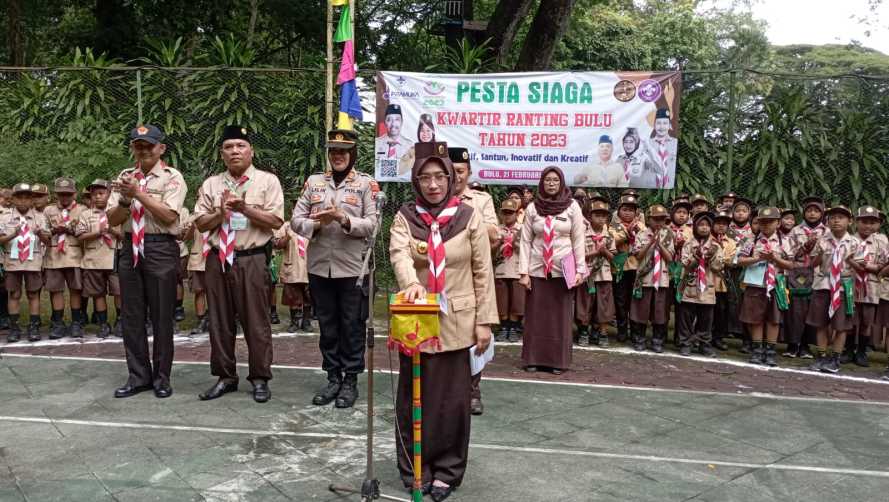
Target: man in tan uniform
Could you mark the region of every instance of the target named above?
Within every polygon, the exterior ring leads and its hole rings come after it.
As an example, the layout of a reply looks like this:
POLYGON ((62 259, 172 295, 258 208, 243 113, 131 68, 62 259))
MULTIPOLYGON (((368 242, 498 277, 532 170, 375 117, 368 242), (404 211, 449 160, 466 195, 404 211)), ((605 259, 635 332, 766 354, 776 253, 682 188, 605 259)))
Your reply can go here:
MULTIPOLYGON (((460 200, 474 208, 480 215, 485 226, 492 248, 499 242, 500 236, 499 225, 492 198, 488 193, 468 188, 469 179, 472 173, 471 169, 469 152, 466 148, 458 147, 448 147, 448 154, 456 173, 455 194, 460 200)), ((479 383, 483 374, 480 372, 472 377, 471 402, 471 411, 473 415, 480 415, 484 412, 479 383)))
POLYGON ((79 338, 83 336, 83 326, 86 322, 85 313, 81 309, 81 262, 83 253, 79 240, 76 236, 77 222, 86 208, 76 202, 77 191, 74 179, 63 177, 55 180, 53 190, 56 196, 56 203, 45 208, 44 213, 51 230, 52 239, 44 259, 44 267, 45 287, 50 294, 52 309, 50 339, 59 339, 68 334, 73 337, 79 338), (69 292, 69 301, 71 313, 70 333, 64 322, 65 293, 66 286, 69 292))
POLYGON ((198 397, 202 400, 212 400, 238 388, 235 346, 236 318, 243 327, 249 358, 249 373, 246 379, 253 384, 253 400, 262 404, 272 397, 267 382, 272 378, 271 365, 273 356, 269 307, 269 262, 274 231, 283 224, 283 191, 276 175, 254 168, 252 145, 246 127, 228 125, 223 132, 220 149, 226 171, 208 178, 201 187, 201 197, 195 204, 196 224, 198 231, 210 231, 211 250, 205 266, 205 285, 209 305, 211 357, 211 374, 218 378, 218 382, 198 397))
POLYGON ((122 296, 123 334, 129 376, 126 384, 115 391, 115 397, 124 398, 152 389, 158 399, 172 396, 170 380, 174 348, 173 343, 175 295, 179 250, 177 243, 179 213, 187 193, 187 187, 181 173, 160 159, 167 149, 163 141, 165 136, 156 126, 140 125, 130 132, 130 146, 136 165, 121 172, 114 183, 106 212, 109 227, 121 225, 124 234, 121 248, 118 252, 118 273, 122 296), (146 326, 146 308, 150 309, 151 323, 153 330, 153 354, 150 360, 146 326))
POLYGON ((12 343, 19 341, 21 334, 18 321, 23 282, 29 303, 30 319, 28 330, 28 341, 40 341, 40 301, 39 294, 43 285, 42 270, 44 245, 50 241, 49 227, 43 214, 32 208, 32 186, 23 182, 14 186, 12 196, 14 208, 10 211, 5 212, 0 222, 0 245, 5 245, 5 288, 8 292, 8 308, 10 319, 10 326, 7 342, 12 343))
POLYGON ((336 400, 335 406, 339 408, 351 408, 358 396, 357 377, 364 369, 364 358, 368 296, 366 289, 355 285, 361 270, 368 239, 376 225, 377 217, 376 196, 380 188, 373 178, 354 169, 357 158, 357 135, 354 131, 333 130, 328 132, 328 171, 309 176, 293 211, 291 226, 295 232, 309 239, 307 258, 310 290, 319 323, 320 333, 319 344, 323 359, 322 368, 328 374, 328 382, 313 398, 313 404, 321 406, 336 400))

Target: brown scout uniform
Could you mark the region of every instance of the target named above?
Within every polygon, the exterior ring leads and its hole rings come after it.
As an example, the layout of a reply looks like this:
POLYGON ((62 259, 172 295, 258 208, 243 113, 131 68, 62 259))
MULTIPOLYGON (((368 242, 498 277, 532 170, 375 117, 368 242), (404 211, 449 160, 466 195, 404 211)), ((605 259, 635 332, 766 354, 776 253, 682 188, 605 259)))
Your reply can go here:
POLYGON ((690 347, 700 343, 709 346, 712 340, 712 330, 713 318, 716 300, 716 287, 720 280, 720 274, 724 267, 725 259, 724 252, 715 239, 711 236, 702 244, 692 236, 692 240, 686 241, 682 249, 680 259, 684 272, 684 278, 680 284, 683 306, 677 314, 679 338, 680 346, 690 347), (697 265, 698 261, 694 254, 702 248, 707 252, 715 249, 715 253, 708 261, 706 267, 705 290, 701 293, 697 278, 697 265), (692 270, 688 270, 689 265, 696 265, 692 270))
MULTIPOLYGON (((44 258, 44 265, 45 287, 51 293, 64 291, 66 287, 71 290, 82 290, 81 264, 83 253, 81 244, 76 236, 77 223, 83 213, 90 208, 76 202, 76 198, 68 208, 61 208, 58 203, 45 207, 44 214, 50 227, 63 224, 65 214, 67 214, 69 231, 65 235, 65 249, 63 253, 58 250, 61 235, 53 235, 44 258)), ((76 194, 75 184, 73 180, 66 178, 59 178, 55 183, 54 192, 71 192, 76 194)))
POLYGON ((280 279, 284 287, 282 297, 282 303, 292 308, 302 308, 308 301, 308 276, 307 263, 305 253, 301 257, 299 251, 300 241, 303 241, 303 248, 307 250, 308 240, 293 231, 289 224, 285 224, 282 228, 282 233, 289 237, 283 256, 280 279))
MULTIPOLYGON (((252 382, 256 380, 267 381, 272 378, 271 367, 273 356, 269 311, 269 293, 270 280, 267 260, 268 244, 274 234, 273 230, 259 227, 248 222, 246 229, 235 231, 235 256, 232 266, 223 265, 219 256, 219 229, 211 229, 210 242, 212 249, 207 259, 205 277, 208 306, 211 347, 211 374, 228 383, 238 383, 238 378, 235 354, 236 316, 243 328, 249 354, 249 373, 247 379, 252 382)), ((247 205, 270 213, 283 220, 283 193, 279 180, 274 174, 257 169, 252 165, 242 174, 248 179, 242 185, 227 171, 208 178, 201 187, 201 197, 195 204, 195 216, 215 213, 222 203, 222 194, 227 189, 241 197, 247 205)))
MULTIPOLYGON (((649 323, 653 325, 664 325, 668 322, 670 301, 668 297, 670 280, 668 262, 665 257, 661 257, 659 287, 655 291, 654 280, 653 253, 658 252, 656 244, 649 252, 647 271, 636 278, 636 283, 642 288, 642 298, 633 298, 631 302, 630 315, 631 320, 644 326, 649 323)), ((669 233, 670 238, 666 247, 671 253, 675 253, 671 230, 667 227, 663 227, 660 234, 656 236, 650 227, 644 229, 636 236, 635 243, 631 249, 631 255, 636 255, 650 243, 654 238, 662 238, 664 232, 669 233)), ((663 206, 652 206, 652 210, 657 207, 663 206)))
POLYGON ((22 292, 22 283, 24 282, 26 292, 38 292, 43 286, 42 269, 44 249, 37 234, 38 230, 50 231, 44 214, 30 208, 27 213, 21 214, 17 209, 13 208, 4 214, 0 220, 0 232, 5 236, 17 234, 23 219, 31 229, 33 242, 28 260, 22 261, 18 257, 18 252, 15 248, 17 241, 16 237, 6 243, 4 267, 5 273, 5 289, 10 292, 22 292))
MULTIPOLYGON (((83 295, 89 297, 102 297, 110 294, 115 297, 120 295, 119 279, 114 268, 115 255, 119 242, 111 233, 107 234, 109 242, 100 235, 97 239, 81 242, 83 248, 82 269, 83 295)), ((100 231, 100 218, 106 214, 104 210, 90 209, 82 212, 77 223, 77 232, 78 236, 88 233, 94 233, 100 231)), ((114 229, 120 230, 119 226, 114 229)))
MULTIPOLYGON (((590 274, 584 284, 577 288, 577 295, 585 295, 589 300, 589 305, 581 305, 583 302, 578 302, 579 307, 583 306, 582 312, 578 312, 576 316, 579 322, 584 325, 609 323, 614 320, 616 316, 612 284, 611 262, 603 256, 592 256, 597 245, 602 244, 613 254, 617 254, 617 248, 612 234, 607 224, 599 231, 594 230, 592 224, 588 223, 585 237, 586 257, 587 268, 590 274)), ((607 203, 593 201, 592 210, 608 210, 607 203)))
POLYGON ((821 264, 815 269, 814 292, 808 315, 806 320, 807 324, 817 328, 827 326, 836 331, 851 331, 854 327, 854 316, 846 315, 845 297, 832 319, 829 315, 830 295, 830 281, 831 259, 835 249, 841 246, 843 249, 841 259, 842 266, 840 275, 840 279, 854 278, 855 272, 847 260, 859 254, 862 240, 848 232, 839 239, 835 238, 832 233, 828 232, 818 240, 810 255, 813 259, 819 256, 821 257, 821 264))
MULTIPOLYGON (((777 295, 774 291, 767 297, 766 278, 764 273, 762 284, 746 284, 739 315, 739 319, 742 323, 758 325, 764 323, 779 324, 783 316, 777 305, 777 295)), ((765 249, 764 241, 768 243, 770 249, 781 257, 789 260, 792 255, 789 242, 780 236, 780 232, 776 230, 769 238, 761 234, 756 240, 748 239, 739 245, 737 256, 742 257, 758 257, 765 249)), ((776 266, 776 274, 781 273, 781 269, 776 266)))
MULTIPOLYGON (((503 224, 498 227, 498 231, 500 244, 495 248, 495 290, 499 316, 501 320, 507 320, 510 316, 519 317, 524 316, 526 289, 517 282, 520 277, 518 270, 518 265, 520 249, 520 238, 521 226, 517 222, 510 227, 503 224), (512 254, 508 257, 504 256, 504 249, 507 241, 511 242, 512 254)), ((505 200, 500 208, 505 209, 517 210, 517 205, 514 201, 505 200)))

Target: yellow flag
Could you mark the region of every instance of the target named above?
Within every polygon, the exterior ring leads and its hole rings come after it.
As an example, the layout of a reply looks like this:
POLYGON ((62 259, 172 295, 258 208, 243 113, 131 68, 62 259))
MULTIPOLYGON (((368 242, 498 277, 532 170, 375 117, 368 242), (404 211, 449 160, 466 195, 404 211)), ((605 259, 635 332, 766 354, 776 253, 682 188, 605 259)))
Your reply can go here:
POLYGON ((330 4, 334 6, 341 6, 346 5, 348 4, 348 0, 330 0, 330 4))
POLYGON ((347 113, 343 112, 339 112, 338 115, 337 129, 346 130, 353 130, 353 121, 351 117, 347 113))

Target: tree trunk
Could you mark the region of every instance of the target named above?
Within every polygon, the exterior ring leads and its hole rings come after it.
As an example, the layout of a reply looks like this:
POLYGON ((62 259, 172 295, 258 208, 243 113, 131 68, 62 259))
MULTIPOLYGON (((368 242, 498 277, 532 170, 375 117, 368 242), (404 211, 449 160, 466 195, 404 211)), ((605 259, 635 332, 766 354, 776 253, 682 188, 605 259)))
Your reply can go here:
POLYGON ((518 28, 526 17, 533 0, 500 0, 497 4, 488 23, 484 38, 490 40, 489 45, 492 55, 499 66, 504 64, 510 52, 518 28))
POLYGON ((546 70, 550 69, 552 58, 559 42, 567 29, 570 18, 571 12, 577 0, 541 0, 540 4, 525 41, 515 71, 523 71, 546 70))
POLYGON ((22 21, 23 9, 21 0, 7 0, 7 44, 9 52, 8 64, 11 66, 24 66, 25 58, 24 30, 22 21))
POLYGON ((248 29, 247 40, 246 44, 248 48, 253 46, 252 44, 255 32, 255 27, 258 15, 259 5, 259 0, 250 0, 250 15, 248 29))

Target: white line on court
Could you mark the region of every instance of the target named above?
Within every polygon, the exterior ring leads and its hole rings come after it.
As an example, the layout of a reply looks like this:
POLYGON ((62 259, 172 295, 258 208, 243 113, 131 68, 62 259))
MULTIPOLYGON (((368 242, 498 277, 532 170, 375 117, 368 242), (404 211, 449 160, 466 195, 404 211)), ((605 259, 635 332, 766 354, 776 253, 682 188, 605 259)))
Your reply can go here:
MULTIPOLYGON (((713 460, 612 453, 575 450, 528 447, 478 443, 469 445, 472 449, 483 450, 565 456, 574 456, 618 460, 730 467, 821 473, 871 477, 889 478, 889 471, 868 470, 771 463, 767 464, 713 460)), ((364 440, 364 435, 353 435, 264 430, 258 430, 191 426, 135 423, 131 422, 110 422, 32 417, 0 416, 0 421, 24 423, 40 423, 54 425, 68 425, 92 427, 200 432, 256 436, 272 436, 323 439, 364 440)))
MULTIPOLYGON (((625 390, 659 393, 672 393, 697 395, 768 399, 781 401, 785 400, 822 403, 841 403, 865 406, 876 406, 889 407, 889 402, 811 397, 795 396, 784 396, 760 392, 746 392, 740 391, 736 393, 715 391, 703 391, 684 389, 676 389, 609 384, 597 384, 578 382, 553 381, 483 376, 486 381, 563 386, 596 389, 625 390)), ((76 356, 40 355, 32 354, 2 353, 2 357, 41 359, 52 360, 69 360, 125 363, 125 359, 76 356)), ((323 373, 320 367, 273 364, 272 369, 302 370, 323 373)), ((174 361, 174 365, 193 365, 208 366, 209 362, 195 361, 174 361)), ((394 371, 383 368, 377 368, 375 372, 383 374, 398 374, 394 371)), ((236 363, 241 367, 248 367, 248 363, 236 363)), ((865 379, 863 383, 875 383, 874 380, 865 379)))

